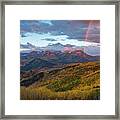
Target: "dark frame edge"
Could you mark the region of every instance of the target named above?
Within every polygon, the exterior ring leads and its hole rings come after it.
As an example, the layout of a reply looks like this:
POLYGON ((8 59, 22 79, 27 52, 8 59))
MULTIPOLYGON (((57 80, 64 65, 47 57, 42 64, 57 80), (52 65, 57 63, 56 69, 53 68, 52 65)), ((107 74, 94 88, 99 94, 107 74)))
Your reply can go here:
POLYGON ((116 118, 120 119, 119 118, 119 111, 120 113, 119 108, 119 43, 120 37, 119 33, 120 27, 119 29, 120 25, 120 14, 119 16, 120 8, 120 1, 116 3, 115 8, 115 114, 116 118))
POLYGON ((31 1, 25 0, 21 1, 21 0, 16 1, 12 0, 8 1, 9 0, 5 0, 1 2, 5 5, 49 5, 47 4, 52 5, 89 5, 87 4, 92 5, 100 5, 98 4, 103 5, 114 5, 120 1, 118 0, 97 0, 99 1, 95 0, 37 0, 31 1))
POLYGON ((72 1, 48 1, 34 1, 34 4, 33 3, 33 1, 2 1, 1 4, 1 10, 2 8, 1 17, 1 52, 0 50, 1 58, 1 62, 0 60, 1 68, 1 85, 1 96, 2 96, 0 99, 1 99, 0 103, 1 109, 0 107, 1 111, 0 119, 117 119, 119 120, 119 99, 116 98, 119 96, 119 66, 119 38, 120 40, 119 30, 120 24, 119 26, 120 20, 119 22, 120 18, 119 12, 120 10, 120 1, 118 0, 113 2, 113 0, 109 1, 78 1, 80 0, 76 1, 70 0, 72 1), (31 4, 35 5, 38 4, 42 5, 45 4, 56 5, 61 4, 61 5, 65 4, 67 5, 71 4, 74 5, 78 4, 78 3, 82 5, 86 5, 88 4, 93 5, 94 2, 94 5, 100 4, 105 5, 115 5, 115 63, 116 61, 115 68, 115 86, 117 87, 115 90, 115 115, 86 115, 88 116, 82 115, 47 115, 5 115, 5 104, 2 102, 5 101, 5 90, 4 85, 5 87, 5 80, 4 82, 5 76, 5 13, 5 5, 31 5, 31 4))
POLYGON ((1 117, 2 119, 5 118, 5 90, 4 85, 5 87, 5 80, 4 82, 5 78, 5 2, 2 1, 1 4, 1 117), (4 104, 3 102, 4 100, 4 104))
POLYGON ((16 116, 12 115, 7 115, 2 118, 9 119, 85 119, 83 120, 89 119, 93 120, 93 119, 97 120, 98 119, 116 119, 119 117, 115 115, 14 115, 16 116))

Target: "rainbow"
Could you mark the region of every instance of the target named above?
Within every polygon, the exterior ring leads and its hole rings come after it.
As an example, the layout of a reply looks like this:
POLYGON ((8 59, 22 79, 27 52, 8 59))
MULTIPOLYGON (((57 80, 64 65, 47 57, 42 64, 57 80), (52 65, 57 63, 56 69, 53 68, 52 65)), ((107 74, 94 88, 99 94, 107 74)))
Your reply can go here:
POLYGON ((89 40, 88 39, 90 28, 91 26, 93 21, 91 20, 90 20, 87 31, 86 30, 85 41, 89 40))
MULTIPOLYGON (((85 37, 85 41, 88 41, 88 39, 90 28, 91 26, 93 21, 91 19, 88 25, 88 29, 86 31, 85 37)), ((83 46, 82 51, 85 51, 85 48, 83 46)))

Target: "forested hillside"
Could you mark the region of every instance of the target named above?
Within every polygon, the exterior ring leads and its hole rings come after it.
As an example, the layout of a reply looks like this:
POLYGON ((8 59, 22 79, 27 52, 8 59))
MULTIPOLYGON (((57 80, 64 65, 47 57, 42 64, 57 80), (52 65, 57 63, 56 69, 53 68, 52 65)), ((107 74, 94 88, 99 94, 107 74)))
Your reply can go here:
POLYGON ((21 95, 20 95, 22 100, 73 100, 71 99, 78 100, 99 100, 100 98, 100 63, 98 62, 84 62, 82 63, 74 63, 66 65, 63 67, 56 69, 48 70, 31 74, 31 76, 27 77, 27 76, 22 78, 20 82, 21 86, 20 91, 21 91, 21 95))

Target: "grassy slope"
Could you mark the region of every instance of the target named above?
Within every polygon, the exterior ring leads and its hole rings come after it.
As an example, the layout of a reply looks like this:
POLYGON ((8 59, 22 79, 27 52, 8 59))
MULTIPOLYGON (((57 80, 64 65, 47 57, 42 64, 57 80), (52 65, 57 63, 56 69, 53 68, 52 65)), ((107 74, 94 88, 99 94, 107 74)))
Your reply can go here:
MULTIPOLYGON (((99 62, 89 62, 85 63, 81 63, 71 64, 67 66, 64 68, 47 72, 44 72, 44 74, 42 78, 31 85, 27 87, 21 86, 21 99, 25 100, 28 99, 30 100, 35 99, 47 99, 45 100, 54 99, 70 99, 68 100, 75 99, 85 100, 88 99, 100 99, 100 66, 99 62)), ((24 80, 25 79, 21 80, 24 81, 24 80)))

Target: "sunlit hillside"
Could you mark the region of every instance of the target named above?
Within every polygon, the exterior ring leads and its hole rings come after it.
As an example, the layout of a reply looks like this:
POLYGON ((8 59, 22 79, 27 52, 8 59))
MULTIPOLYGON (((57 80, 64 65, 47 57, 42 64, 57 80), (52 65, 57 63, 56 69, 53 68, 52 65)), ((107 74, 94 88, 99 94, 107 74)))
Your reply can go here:
POLYGON ((21 91, 20 94, 21 100, 73 100, 99 100, 100 98, 100 62, 95 61, 97 62, 92 62, 76 63, 68 64, 63 67, 57 69, 47 70, 33 74, 29 74, 29 77, 25 77, 21 79, 20 84, 21 84, 20 91, 21 91))

